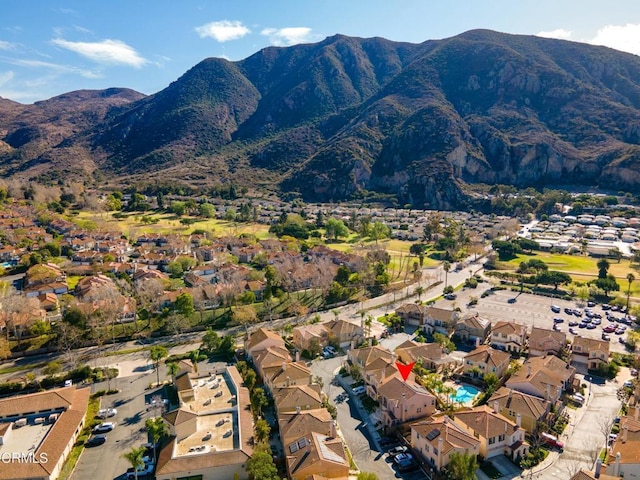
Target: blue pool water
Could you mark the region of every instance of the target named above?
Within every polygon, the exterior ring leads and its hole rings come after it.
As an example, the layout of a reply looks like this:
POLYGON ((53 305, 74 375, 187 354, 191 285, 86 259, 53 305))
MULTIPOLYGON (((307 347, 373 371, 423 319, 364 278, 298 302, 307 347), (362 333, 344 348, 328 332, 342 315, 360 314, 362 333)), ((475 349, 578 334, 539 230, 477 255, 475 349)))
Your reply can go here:
POLYGON ((474 399, 479 392, 479 390, 472 386, 465 385, 458 388, 455 394, 451 395, 451 399, 455 402, 465 403, 470 401, 474 399))

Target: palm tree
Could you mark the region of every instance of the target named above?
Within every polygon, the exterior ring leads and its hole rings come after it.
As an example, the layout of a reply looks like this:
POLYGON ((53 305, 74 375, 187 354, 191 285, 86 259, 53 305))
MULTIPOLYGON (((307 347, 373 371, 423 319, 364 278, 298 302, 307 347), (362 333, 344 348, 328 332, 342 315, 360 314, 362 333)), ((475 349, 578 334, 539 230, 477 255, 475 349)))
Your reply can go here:
POLYGON ((134 470, 134 475, 136 480, 137 480, 138 476, 138 469, 144 465, 143 459, 145 451, 145 447, 141 447, 137 448, 134 447, 128 452, 122 456, 129 461, 132 466, 134 470))
POLYGON ((157 384, 160 385, 159 378, 159 367, 160 361, 164 358, 168 356, 168 351, 166 347, 160 345, 152 346, 149 352, 149 357, 154 363, 156 369, 157 377, 157 384))
POLYGON ((629 311, 629 302, 631 285, 635 279, 635 277, 632 273, 628 273, 626 278, 627 278, 628 282, 627 301, 626 303, 627 315, 629 311))
POLYGON ((172 382, 173 383, 175 383, 175 377, 179 370, 179 365, 175 362, 168 362, 167 365, 168 374, 171 376, 172 382))
POLYGON ((418 298, 419 301, 421 296, 424 292, 424 288, 420 286, 418 286, 415 290, 415 294, 417 294, 418 298))
POLYGON ((192 363, 194 371, 194 373, 198 374, 198 365, 197 365, 199 358, 200 354, 199 350, 196 349, 189 352, 189 357, 192 363))
POLYGON ((153 446, 154 456, 154 462, 157 457, 157 445, 160 439, 164 436, 168 434, 168 429, 166 425, 161 417, 157 417, 155 418, 149 418, 145 421, 145 425, 151 438, 153 446))
POLYGON ((450 262, 446 261, 444 261, 442 266, 444 271, 445 271, 445 288, 448 284, 448 273, 450 270, 451 266, 450 262))

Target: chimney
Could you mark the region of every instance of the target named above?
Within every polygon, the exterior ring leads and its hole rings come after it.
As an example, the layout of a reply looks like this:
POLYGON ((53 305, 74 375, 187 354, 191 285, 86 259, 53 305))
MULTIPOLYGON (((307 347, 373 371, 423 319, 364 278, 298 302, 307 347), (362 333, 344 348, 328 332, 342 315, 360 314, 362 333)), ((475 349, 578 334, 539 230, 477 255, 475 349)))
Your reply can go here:
POLYGON ((620 464, 621 456, 619 451, 616 455, 615 464, 614 462, 613 472, 612 476, 617 477, 619 476, 620 470, 620 464))
POLYGON ((516 425, 519 427, 521 427, 522 419, 522 415, 519 413, 517 413, 516 418, 516 425))
POLYGON ((527 373, 527 377, 530 377, 532 374, 532 368, 530 364, 528 366, 527 373))
POLYGON ((391 358, 390 360, 391 364, 395 364, 396 360, 396 356, 395 353, 393 353, 391 354, 391 358))
POLYGON ((310 453, 311 451, 311 439, 309 439, 311 438, 307 439, 307 453, 310 453))
POLYGON ((296 350, 295 357, 295 361, 298 362, 300 361, 300 354, 299 350, 296 350))
POLYGON ((281 370, 282 368, 282 371, 286 371, 287 365, 287 364, 288 363, 284 362, 282 364, 281 370))
POLYGON ((497 414, 500 412, 500 408, 499 401, 498 402, 497 400, 493 402, 493 412, 497 414))
POLYGON ((296 406, 296 414, 299 414, 301 410, 300 406, 296 406))
POLYGON ((546 386, 546 400, 551 400, 551 386, 552 385, 548 384, 546 386))
POLYGON ((594 475, 596 479, 599 479, 600 477, 602 465, 602 463, 601 459, 598 459, 596 462, 595 471, 595 475, 594 475))
POLYGON ((475 342, 475 348, 478 348, 480 345, 480 338, 478 337, 476 337, 475 342))
POLYGON ((337 437, 336 424, 336 423, 333 419, 330 423, 330 435, 332 438, 336 438, 337 437))
POLYGON ((628 435, 628 426, 625 424, 624 428, 623 426, 622 437, 622 442, 625 443, 626 443, 628 435))

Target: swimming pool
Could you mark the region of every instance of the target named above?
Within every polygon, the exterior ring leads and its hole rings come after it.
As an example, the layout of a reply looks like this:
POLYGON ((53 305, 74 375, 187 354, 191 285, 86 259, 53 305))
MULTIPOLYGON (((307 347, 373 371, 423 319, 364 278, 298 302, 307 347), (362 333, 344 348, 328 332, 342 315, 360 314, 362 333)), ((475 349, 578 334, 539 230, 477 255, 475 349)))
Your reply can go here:
POLYGON ((473 386, 465 385, 460 387, 456 391, 456 393, 450 396, 451 400, 455 402, 465 403, 473 400, 480 391, 473 386))

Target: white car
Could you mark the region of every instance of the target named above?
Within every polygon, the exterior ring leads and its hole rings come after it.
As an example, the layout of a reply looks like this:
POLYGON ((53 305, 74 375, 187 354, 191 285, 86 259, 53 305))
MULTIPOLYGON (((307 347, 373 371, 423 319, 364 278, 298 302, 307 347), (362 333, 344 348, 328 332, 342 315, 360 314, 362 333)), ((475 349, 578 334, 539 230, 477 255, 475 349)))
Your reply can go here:
POLYGON ((103 418, 109 418, 115 416, 117 413, 117 409, 113 408, 109 408, 105 409, 100 409, 98 412, 98 417, 103 418))
POLYGON ((361 385, 353 388, 353 393, 357 395, 361 395, 365 393, 366 392, 366 388, 365 387, 361 385))
POLYGON ((139 467, 134 471, 132 467, 127 470, 127 479, 133 479, 153 474, 154 466, 153 464, 145 464, 139 467))
POLYGON ((115 427, 115 422, 104 422, 97 426, 93 429, 93 433, 106 433, 112 431, 115 427))

